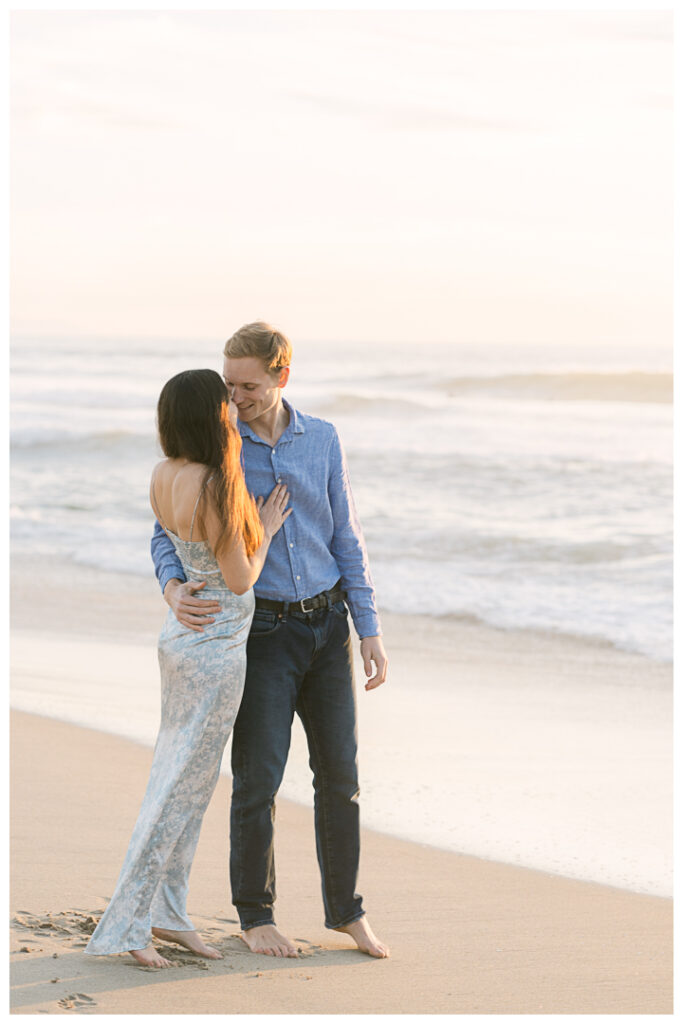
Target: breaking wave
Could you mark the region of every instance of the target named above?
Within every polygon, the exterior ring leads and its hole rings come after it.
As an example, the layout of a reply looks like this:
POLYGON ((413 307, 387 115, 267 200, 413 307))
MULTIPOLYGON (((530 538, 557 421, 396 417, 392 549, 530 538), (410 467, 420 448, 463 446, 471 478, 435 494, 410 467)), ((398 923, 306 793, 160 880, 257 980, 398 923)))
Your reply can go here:
POLYGON ((592 372, 509 374, 488 377, 482 376, 454 377, 435 385, 451 397, 472 394, 482 394, 494 397, 571 401, 669 403, 673 402, 673 377, 672 373, 634 371, 618 373, 604 373, 592 372))

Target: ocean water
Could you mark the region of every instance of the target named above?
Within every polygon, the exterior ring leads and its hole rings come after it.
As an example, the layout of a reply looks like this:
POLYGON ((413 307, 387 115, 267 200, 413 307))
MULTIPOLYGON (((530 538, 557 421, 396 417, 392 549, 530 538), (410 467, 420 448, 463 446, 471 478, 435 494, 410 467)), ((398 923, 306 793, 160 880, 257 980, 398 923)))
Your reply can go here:
MULTIPOLYGON (((346 447, 354 492, 364 527, 380 608, 400 613, 464 617, 507 629, 530 629, 598 639, 664 661, 672 657, 672 378, 668 352, 581 349, 569 352, 538 348, 439 346, 417 343, 403 346, 297 344, 287 396, 298 408, 335 421, 346 447)), ((149 543, 153 521, 147 498, 150 471, 160 456, 153 417, 160 387, 172 374, 188 367, 221 367, 220 341, 19 339, 13 342, 11 361, 11 544, 14 552, 59 557, 121 573, 150 574, 149 543)))

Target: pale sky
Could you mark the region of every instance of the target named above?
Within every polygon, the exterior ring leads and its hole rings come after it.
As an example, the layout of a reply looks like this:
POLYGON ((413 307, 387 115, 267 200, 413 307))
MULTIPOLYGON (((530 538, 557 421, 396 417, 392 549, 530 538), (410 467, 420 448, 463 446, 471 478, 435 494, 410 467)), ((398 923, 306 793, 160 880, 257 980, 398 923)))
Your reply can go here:
POLYGON ((224 337, 247 319, 268 318, 296 338, 320 340, 526 342, 566 345, 666 343, 671 335, 673 143, 673 51, 671 14, 652 12, 253 12, 227 11, 21 12, 12 16, 12 323, 14 335, 224 337))

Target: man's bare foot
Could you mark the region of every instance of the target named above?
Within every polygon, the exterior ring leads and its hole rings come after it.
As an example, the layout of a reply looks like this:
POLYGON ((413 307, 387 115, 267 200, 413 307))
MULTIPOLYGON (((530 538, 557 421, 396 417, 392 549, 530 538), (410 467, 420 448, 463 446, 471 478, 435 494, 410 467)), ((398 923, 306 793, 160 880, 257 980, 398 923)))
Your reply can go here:
POLYGON ((278 957, 287 957, 294 958, 298 957, 298 952, 295 946, 272 925, 264 925, 242 931, 242 938, 252 952, 278 957))
POLYGON ((165 941, 176 943, 184 947, 194 953, 205 958, 212 959, 223 959, 222 954, 215 948, 205 944, 196 931, 178 931, 162 929, 153 927, 152 934, 156 937, 165 941))
POLYGON ((334 930, 348 934, 354 939, 360 951, 377 958, 386 958, 390 956, 390 951, 388 947, 378 940, 371 928, 365 916, 346 925, 334 930))
POLYGON ((160 955, 151 943, 143 949, 129 950, 130 953, 136 961, 145 966, 160 968, 172 967, 172 963, 160 955))

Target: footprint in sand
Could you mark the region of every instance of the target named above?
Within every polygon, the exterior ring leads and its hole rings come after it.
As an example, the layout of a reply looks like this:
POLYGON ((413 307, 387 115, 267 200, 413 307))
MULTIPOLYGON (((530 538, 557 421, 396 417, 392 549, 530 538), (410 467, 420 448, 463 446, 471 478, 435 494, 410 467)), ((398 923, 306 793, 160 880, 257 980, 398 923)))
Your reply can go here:
MULTIPOLYGON (((80 950, 87 945, 89 937, 96 928, 101 911, 73 910, 39 914, 22 910, 17 912, 11 922, 16 928, 29 934, 35 939, 53 938, 61 942, 70 950, 80 950)), ((209 965, 203 958, 194 956, 173 946, 160 947, 160 951, 174 966, 189 967, 195 970, 209 971, 209 965)), ((234 955, 235 951, 223 942, 224 928, 210 927, 205 931, 220 934, 211 936, 214 944, 222 952, 234 955)), ((42 952, 42 947, 36 947, 28 944, 29 935, 23 939, 27 944, 22 946, 18 952, 25 953, 42 952)), ((155 970, 132 962, 128 965, 140 970, 155 970)), ((54 959, 60 955, 55 952, 51 952, 54 959)), ((241 935, 236 935, 236 939, 241 939, 241 935)), ((74 998, 68 995, 67 1000, 74 998)), ((90 1004, 84 1004, 81 1009, 90 1004)))
POLYGON ((91 997, 82 993, 74 993, 66 996, 57 1002, 62 1009, 80 1011, 78 1010, 91 1009, 97 1005, 96 1001, 91 997))
POLYGON ((12 919, 12 923, 19 928, 31 931, 38 937, 42 937, 48 932, 58 935, 74 936, 81 939, 92 934, 97 924, 98 918, 95 912, 60 912, 55 915, 48 913, 37 915, 22 910, 12 919))
POLYGON ((299 944, 297 948, 300 958, 315 956, 317 952, 321 950, 322 946, 311 943, 304 939, 299 938, 295 938, 294 941, 299 944))
MULTIPOLYGON (((41 915, 25 911, 19 911, 12 920, 12 924, 19 929, 30 932, 35 939, 55 938, 63 941, 73 948, 79 949, 86 947, 89 937, 97 925, 99 916, 98 912, 80 911, 61 912, 54 914, 47 912, 41 915)), ((34 950, 24 947, 29 952, 34 950)))

